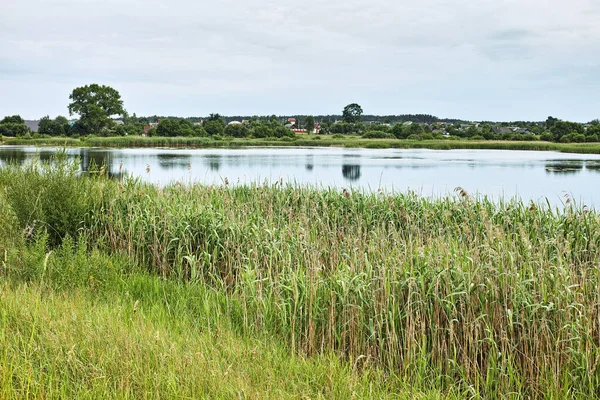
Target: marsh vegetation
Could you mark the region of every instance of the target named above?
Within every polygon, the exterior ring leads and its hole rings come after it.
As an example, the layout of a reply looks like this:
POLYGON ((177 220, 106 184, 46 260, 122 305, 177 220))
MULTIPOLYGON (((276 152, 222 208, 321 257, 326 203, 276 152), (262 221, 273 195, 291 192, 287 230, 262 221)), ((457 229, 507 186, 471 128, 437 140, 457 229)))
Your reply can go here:
POLYGON ((600 217, 595 211, 566 202, 565 208, 553 209, 515 201, 495 202, 474 199, 460 189, 455 196, 432 201, 409 193, 393 195, 275 185, 209 186, 176 184, 161 188, 134 180, 110 181, 101 167, 80 178, 76 165, 60 157, 49 162, 20 166, 9 165, 0 168, 0 253, 2 257, 0 285, 0 393, 7 397, 105 396, 110 395, 216 396, 403 397, 585 397, 596 396, 600 387, 600 269, 600 217))

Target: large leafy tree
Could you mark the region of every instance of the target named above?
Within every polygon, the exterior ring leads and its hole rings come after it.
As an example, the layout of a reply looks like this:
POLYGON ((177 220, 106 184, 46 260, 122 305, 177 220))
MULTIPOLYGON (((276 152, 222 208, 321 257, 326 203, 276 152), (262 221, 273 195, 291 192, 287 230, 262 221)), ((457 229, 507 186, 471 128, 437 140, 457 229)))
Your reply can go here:
POLYGON ((116 115, 125 117, 126 113, 119 92, 111 87, 97 84, 93 84, 75 88, 69 98, 71 102, 68 107, 70 115, 77 114, 80 116, 80 123, 87 133, 99 133, 104 129, 110 126, 112 122, 110 117, 116 115))
POLYGON ((23 119, 18 115, 8 116, 4 118, 0 121, 0 136, 12 136, 10 137, 18 136, 22 136, 29 133, 29 128, 25 124, 23 119))
POLYGON ((67 134, 69 129, 69 125, 68 121, 65 117, 59 116, 53 120, 48 116, 44 116, 39 123, 38 133, 42 134, 46 134, 52 136, 63 136, 67 134))
POLYGON ((2 124, 14 123, 17 124, 24 124, 24 121, 20 115, 15 115, 11 116, 7 116, 3 118, 0 122, 2 124))
POLYGON ((305 128, 309 134, 313 132, 315 128, 315 120, 313 116, 307 116, 305 119, 305 128))
POLYGON ((343 110, 343 120, 348 123, 355 123, 360 121, 361 117, 362 117, 363 111, 360 105, 356 103, 354 103, 347 105, 343 110))

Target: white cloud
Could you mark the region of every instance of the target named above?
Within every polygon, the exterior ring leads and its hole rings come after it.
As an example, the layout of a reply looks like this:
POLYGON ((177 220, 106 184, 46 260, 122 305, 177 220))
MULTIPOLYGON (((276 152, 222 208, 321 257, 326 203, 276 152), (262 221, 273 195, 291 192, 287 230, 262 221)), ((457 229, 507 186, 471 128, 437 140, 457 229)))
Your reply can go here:
POLYGON ((207 115, 210 111, 228 114, 338 113, 347 102, 358 101, 367 112, 384 114, 418 112, 473 119, 542 119, 549 114, 583 121, 597 117, 595 94, 600 87, 596 73, 599 69, 600 29, 597 23, 600 6, 595 0, 466 1, 430 0, 415 1, 367 0, 294 1, 288 0, 226 0, 215 3, 186 0, 159 1, 105 0, 1 0, 3 15, 0 31, 0 114, 20 113, 28 117, 65 113, 69 91, 75 86, 94 82, 109 84, 120 90, 130 111, 145 114, 207 115))

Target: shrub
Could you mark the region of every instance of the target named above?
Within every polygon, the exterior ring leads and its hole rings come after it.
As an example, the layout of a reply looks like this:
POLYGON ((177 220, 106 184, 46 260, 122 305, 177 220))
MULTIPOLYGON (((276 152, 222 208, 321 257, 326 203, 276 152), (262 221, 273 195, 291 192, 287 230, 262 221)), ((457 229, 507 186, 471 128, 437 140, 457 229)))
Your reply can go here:
POLYGON ((89 210, 103 198, 94 189, 99 189, 100 185, 94 185, 94 180, 88 179, 79 179, 79 166, 75 160, 68 160, 65 153, 61 153, 44 162, 38 160, 23 168, 16 165, 11 165, 4 167, 0 176, 0 189, 4 189, 6 194, 6 200, 14 212, 18 220, 19 228, 27 232, 32 236, 35 232, 46 231, 52 244, 59 244, 65 236, 76 237, 79 229, 88 216, 89 210))
POLYGON ((230 124, 225 127, 224 131, 224 135, 239 138, 243 138, 248 136, 250 132, 249 131, 249 130, 245 125, 241 124, 230 124))
POLYGON ((393 139, 397 138, 392 134, 384 131, 376 131, 370 130, 372 131, 368 131, 362 135, 362 138, 367 139, 393 139))

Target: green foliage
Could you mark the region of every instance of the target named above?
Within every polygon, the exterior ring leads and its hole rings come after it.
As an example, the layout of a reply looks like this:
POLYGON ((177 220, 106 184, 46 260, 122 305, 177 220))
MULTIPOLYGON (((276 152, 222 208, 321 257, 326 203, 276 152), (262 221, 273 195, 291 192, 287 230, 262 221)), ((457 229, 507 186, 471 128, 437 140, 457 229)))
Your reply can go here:
POLYGON ((361 132, 363 125, 356 123, 339 122, 332 124, 329 128, 329 132, 333 134, 352 134, 361 132))
POLYGON ((571 122, 559 120, 554 122, 550 130, 553 135, 555 141, 560 142, 565 142, 574 141, 571 139, 580 134, 584 136, 585 130, 582 124, 571 122), (564 136, 566 139, 562 140, 564 136))
POLYGON ((600 329, 595 311, 599 284, 600 220, 594 212, 569 206, 562 213, 516 202, 498 204, 485 200, 473 200, 463 191, 457 199, 426 200, 410 194, 387 196, 285 187, 277 190, 270 186, 214 187, 171 187, 161 190, 149 185, 127 183, 112 197, 90 228, 91 239, 117 254, 125 252, 157 275, 170 276, 232 297, 241 307, 227 307, 227 314, 240 335, 268 334, 279 339, 293 351, 308 354, 332 351, 354 360, 369 353, 369 365, 377 365, 420 388, 427 386, 441 391, 474 389, 476 395, 488 398, 516 393, 523 397, 561 397, 566 387, 572 394, 593 395, 600 373, 583 368, 595 359, 595 350, 586 340, 588 333, 600 329), (548 346, 544 343, 564 343, 560 346, 548 346))
POLYGON ((275 137, 279 138, 288 137, 294 137, 296 136, 294 132, 282 125, 278 125, 273 129, 275 137))
POLYGON ((10 124, 8 123, 15 124, 23 124, 25 123, 23 119, 19 116, 21 115, 14 115, 12 116, 7 116, 3 118, 0 122, 0 124, 10 124))
POLYGON ((52 243, 58 243, 66 236, 76 237, 88 214, 103 198, 97 194, 96 189, 101 189, 101 185, 96 185, 94 181, 78 178, 79 167, 75 161, 68 161, 66 155, 62 154, 48 162, 36 161, 24 167, 10 165, 2 168, 0 175, 0 190, 4 192, 4 198, 15 214, 19 225, 19 229, 27 233, 27 237, 32 237, 39 232, 47 232, 52 243))
MULTIPOLYGON (((160 279, 138 271, 127 258, 86 249, 81 240, 78 246, 68 241, 49 252, 42 242, 19 247, 2 259, 0 315, 0 366, 0 398, 96 399, 117 398, 166 398, 221 399, 236 398, 244 394, 252 398, 395 398, 409 392, 408 387, 394 376, 373 368, 359 368, 335 355, 296 357, 276 338, 263 335, 238 335, 230 319, 230 310, 241 310, 238 300, 197 285, 186 285, 160 279), (23 270, 31 272, 24 277, 23 270)), ((418 399, 421 395, 412 388, 410 396, 418 399)))
POLYGON ((223 120, 220 118, 218 119, 211 119, 205 122, 203 126, 203 127, 209 136, 220 135, 222 136, 224 133, 225 124, 223 120))
POLYGON ((555 123, 559 121, 559 119, 549 116, 546 121, 545 124, 545 126, 546 130, 550 130, 555 124, 555 123))
POLYGON ((313 132, 315 128, 315 118, 312 116, 307 116, 304 121, 304 124, 305 128, 309 134, 313 133, 313 132))
POLYGON ((125 116, 126 112, 123 106, 123 102, 118 91, 108 86, 92 84, 81 87, 75 88, 69 97, 71 101, 68 107, 70 115, 76 114, 80 115, 80 124, 86 134, 100 134, 106 128, 110 127, 112 122, 110 116, 117 115, 125 116))
POLYGON ((0 123, 0 136, 15 137, 20 137, 25 135, 30 132, 29 128, 23 123, 9 122, 0 123))
POLYGON ((356 123, 360 121, 363 113, 363 111, 360 105, 356 103, 352 103, 344 107, 342 115, 344 121, 351 124, 356 123))
POLYGON ((252 131, 251 130, 252 134, 255 138, 263 138, 274 137, 275 135, 274 129, 270 125, 264 124, 257 124, 253 126, 252 131))
POLYGON ((391 133, 386 132, 384 131, 374 130, 370 130, 368 131, 362 135, 362 138, 367 139, 395 139, 396 137, 391 133))
POLYGON ((174 119, 162 119, 156 129, 156 136, 168 137, 185 136, 190 137, 194 136, 198 136, 203 132, 200 130, 196 131, 193 125, 189 121, 181 119, 178 120, 174 119))
POLYGON ((65 136, 69 131, 69 124, 68 120, 64 117, 60 116, 53 120, 49 116, 45 116, 40 120, 39 124, 38 133, 40 134, 52 136, 65 136))
POLYGON ((250 132, 246 125, 242 124, 230 124, 225 127, 224 131, 224 135, 227 136, 239 138, 247 137, 248 136, 250 132))

